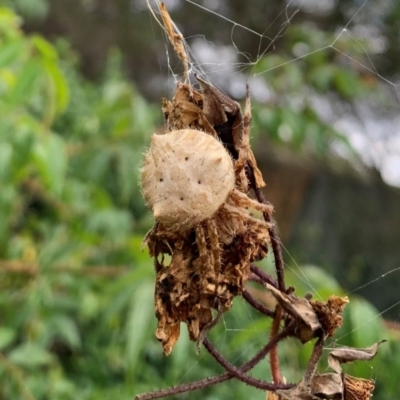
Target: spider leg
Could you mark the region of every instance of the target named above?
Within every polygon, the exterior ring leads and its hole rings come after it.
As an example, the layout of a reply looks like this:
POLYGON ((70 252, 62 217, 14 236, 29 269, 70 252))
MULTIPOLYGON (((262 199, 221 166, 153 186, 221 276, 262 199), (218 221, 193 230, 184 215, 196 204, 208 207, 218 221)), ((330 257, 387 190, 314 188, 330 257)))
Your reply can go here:
POLYGON ((204 228, 200 223, 199 225, 197 225, 195 229, 196 235, 196 243, 199 251, 199 255, 202 267, 202 272, 203 276, 205 276, 209 274, 209 269, 208 267, 210 263, 209 261, 210 255, 207 248, 206 234, 204 228))
POLYGON ((250 207, 262 212, 264 212, 268 214, 271 214, 273 210, 273 206, 269 204, 264 204, 250 198, 244 193, 236 189, 232 189, 230 197, 234 204, 239 206, 242 207, 250 207))
POLYGON ((236 170, 238 175, 244 167, 246 162, 249 158, 249 139, 250 135, 251 115, 251 102, 250 98, 249 89, 247 85, 246 96, 245 113, 243 119, 242 128, 242 132, 240 140, 239 149, 239 155, 238 159, 236 163, 236 170))
POLYGON ((225 203, 222 207, 231 214, 239 217, 245 221, 249 223, 254 224, 260 227, 266 228, 265 227, 269 228, 273 227, 273 224, 256 218, 251 216, 250 214, 243 209, 227 203, 225 203))
POLYGON ((221 270, 220 250, 219 246, 218 233, 216 224, 214 219, 210 219, 208 220, 207 221, 207 228, 210 241, 212 256, 213 254, 213 261, 216 284, 218 282, 220 270, 221 270))

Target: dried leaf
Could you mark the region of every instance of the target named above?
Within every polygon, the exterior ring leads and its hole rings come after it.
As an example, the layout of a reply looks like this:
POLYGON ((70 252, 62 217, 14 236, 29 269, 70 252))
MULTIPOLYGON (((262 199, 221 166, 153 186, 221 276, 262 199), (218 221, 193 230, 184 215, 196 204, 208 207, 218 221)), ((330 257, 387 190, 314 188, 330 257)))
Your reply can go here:
POLYGON ((348 347, 337 348, 330 353, 328 357, 328 364, 333 370, 339 374, 343 371, 340 364, 361 360, 364 361, 368 361, 375 357, 378 348, 380 344, 387 340, 382 340, 367 348, 360 349, 356 348, 348 347))
POLYGON ((320 399, 332 399, 339 400, 343 399, 343 383, 340 375, 335 373, 325 373, 327 374, 315 375, 313 378, 311 384, 311 390, 313 395, 320 399))
POLYGON ((267 284, 266 287, 273 295, 285 311, 297 320, 301 321, 302 325, 298 327, 297 336, 303 342, 307 342, 316 336, 321 327, 316 314, 314 311, 312 306, 308 300, 304 298, 297 298, 295 295, 282 293, 271 285, 267 284))

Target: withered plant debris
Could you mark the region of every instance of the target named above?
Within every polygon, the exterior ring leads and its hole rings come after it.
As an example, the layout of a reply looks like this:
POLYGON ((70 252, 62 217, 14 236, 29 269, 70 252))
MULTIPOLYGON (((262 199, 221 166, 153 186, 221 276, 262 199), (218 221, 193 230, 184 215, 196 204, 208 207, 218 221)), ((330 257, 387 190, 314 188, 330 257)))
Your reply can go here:
POLYGON ((328 359, 328 364, 336 373, 340 374, 342 371, 341 364, 346 363, 357 361, 368 361, 372 359, 376 356, 377 352, 379 346, 387 340, 383 340, 378 342, 367 348, 361 348, 361 349, 349 347, 343 347, 337 348, 330 352, 328 359))
POLYGON ((367 349, 336 349, 329 355, 329 364, 336 372, 319 375, 316 371, 327 338, 333 336, 342 323, 342 313, 349 299, 332 296, 325 302, 311 300, 310 295, 300 298, 294 294, 294 287, 285 288, 284 271, 279 239, 272 223, 272 207, 265 199, 261 189, 265 184, 249 144, 251 117, 250 95, 247 91, 244 115, 238 103, 216 88, 202 75, 194 75, 201 90, 196 90, 190 82, 189 67, 190 62, 183 37, 172 21, 163 3, 159 3, 159 9, 166 33, 184 67, 182 81, 178 83, 174 98, 161 101, 165 120, 165 133, 161 135, 154 134, 142 167, 142 188, 145 199, 155 218, 155 223, 144 239, 155 266, 155 307, 158 324, 155 335, 161 344, 165 355, 170 354, 180 335, 180 326, 183 321, 187 326, 190 339, 205 347, 226 372, 220 376, 136 396, 137 400, 155 399, 202 388, 234 378, 271 393, 268 398, 277 400, 288 399, 368 399, 374 388, 372 381, 354 378, 342 373, 340 363, 358 360, 368 360, 375 356, 379 343, 367 349), (240 367, 229 364, 207 337, 208 331, 217 324, 222 314, 230 309, 236 296, 241 296, 252 306, 273 320, 269 341, 252 359, 240 367), (297 384, 286 384, 280 373, 277 344, 288 337, 294 337, 304 343, 317 338, 303 379, 297 384), (273 294, 278 303, 274 311, 256 301, 245 288, 248 280, 259 283, 273 294), (273 382, 265 382, 246 374, 269 353, 273 382), (266 258, 269 247, 274 255, 277 280, 251 263, 266 258), (254 215, 253 211, 262 213, 263 219, 254 215))

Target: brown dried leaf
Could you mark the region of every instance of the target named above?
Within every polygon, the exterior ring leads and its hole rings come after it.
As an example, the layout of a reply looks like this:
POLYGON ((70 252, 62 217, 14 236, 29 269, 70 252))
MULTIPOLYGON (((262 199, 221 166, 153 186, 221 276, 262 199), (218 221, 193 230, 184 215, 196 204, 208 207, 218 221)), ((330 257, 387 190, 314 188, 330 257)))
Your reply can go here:
POLYGON ((184 129, 188 128, 197 129, 208 133, 217 138, 217 134, 216 132, 207 119, 200 105, 203 101, 203 95, 194 90, 190 85, 182 83, 178 83, 176 91, 172 101, 163 99, 162 104, 162 110, 167 122, 167 127, 169 131, 184 129))
POLYGON ((375 388, 373 380, 364 379, 353 377, 345 374, 343 375, 344 389, 344 400, 368 400, 370 399, 375 388))
POLYGON ((360 349, 356 348, 348 347, 344 347, 336 349, 331 352, 328 357, 328 364, 333 370, 339 374, 342 372, 341 364, 360 360, 365 361, 371 360, 377 353, 378 348, 380 344, 387 340, 382 340, 367 348, 360 349))
POLYGON ((311 384, 311 390, 313 395, 320 399, 332 399, 339 400, 343 399, 343 383, 340 375, 335 373, 325 373, 327 374, 315 375, 313 378, 311 384))
POLYGON ((298 329, 297 335, 302 342, 306 342, 314 338, 321 327, 317 317, 308 299, 303 298, 298 298, 292 294, 286 294, 273 287, 272 285, 266 284, 266 288, 270 291, 285 311, 293 317, 303 323, 298 329))

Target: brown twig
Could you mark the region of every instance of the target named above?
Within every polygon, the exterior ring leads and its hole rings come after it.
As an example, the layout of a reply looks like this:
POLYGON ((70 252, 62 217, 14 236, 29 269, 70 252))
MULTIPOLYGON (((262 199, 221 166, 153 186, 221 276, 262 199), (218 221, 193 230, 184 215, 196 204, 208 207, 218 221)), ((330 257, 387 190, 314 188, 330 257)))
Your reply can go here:
POLYGON ((317 367, 317 365, 321 357, 323 351, 325 339, 324 337, 320 337, 317 341, 315 345, 311 356, 309 360, 306 372, 304 376, 304 381, 307 386, 310 384, 311 380, 315 374, 317 367))
POLYGON ((250 267, 250 271, 254 274, 259 277, 261 281, 260 283, 267 283, 275 287, 276 288, 278 288, 278 284, 276 280, 260 268, 253 264, 251 264, 250 267))
MULTIPOLYGON (((179 394, 186 392, 204 388, 224 382, 233 378, 232 374, 226 372, 226 373, 213 377, 207 378, 194 382, 152 392, 137 395, 134 400, 151 400, 179 394)), ((242 366, 239 370, 244 373, 250 370, 262 360, 263 360, 273 346, 280 341, 290 336, 293 332, 294 324, 289 324, 289 326, 284 329, 267 344, 250 360, 242 366)), ((289 385, 287 387, 292 387, 295 385, 289 385)))
MULTIPOLYGON (((282 382, 282 377, 280 372, 279 361, 278 348, 277 344, 271 348, 270 355, 270 365, 272 378, 274 383, 278 384, 282 382)), ((270 332, 270 340, 279 334, 279 329, 282 316, 282 307, 278 304, 275 309, 275 316, 273 320, 270 332)))
POLYGON ((251 386, 255 387, 261 390, 275 391, 278 390, 285 390, 289 389, 295 385, 287 385, 278 383, 274 384, 269 382, 265 382, 261 380, 248 376, 239 368, 231 364, 221 355, 207 338, 203 342, 205 347, 218 363, 222 366, 232 375, 236 378, 251 386))
POLYGON ((244 290, 242 294, 243 297, 250 305, 263 314, 273 318, 275 314, 274 312, 255 299, 247 290, 244 290))
MULTIPOLYGON (((270 236, 273 254, 274 255, 276 271, 277 272, 278 288, 283 292, 285 292, 284 271, 284 264, 281 251, 280 240, 276 231, 272 225, 268 230, 270 236)), ((257 187, 255 179, 254 172, 250 165, 247 165, 246 171, 249 180, 250 186, 254 191, 256 197, 259 202, 263 204, 270 204, 265 198, 263 193, 261 189, 257 187)), ((268 223, 272 222, 271 216, 267 213, 263 213, 264 220, 268 223)))

